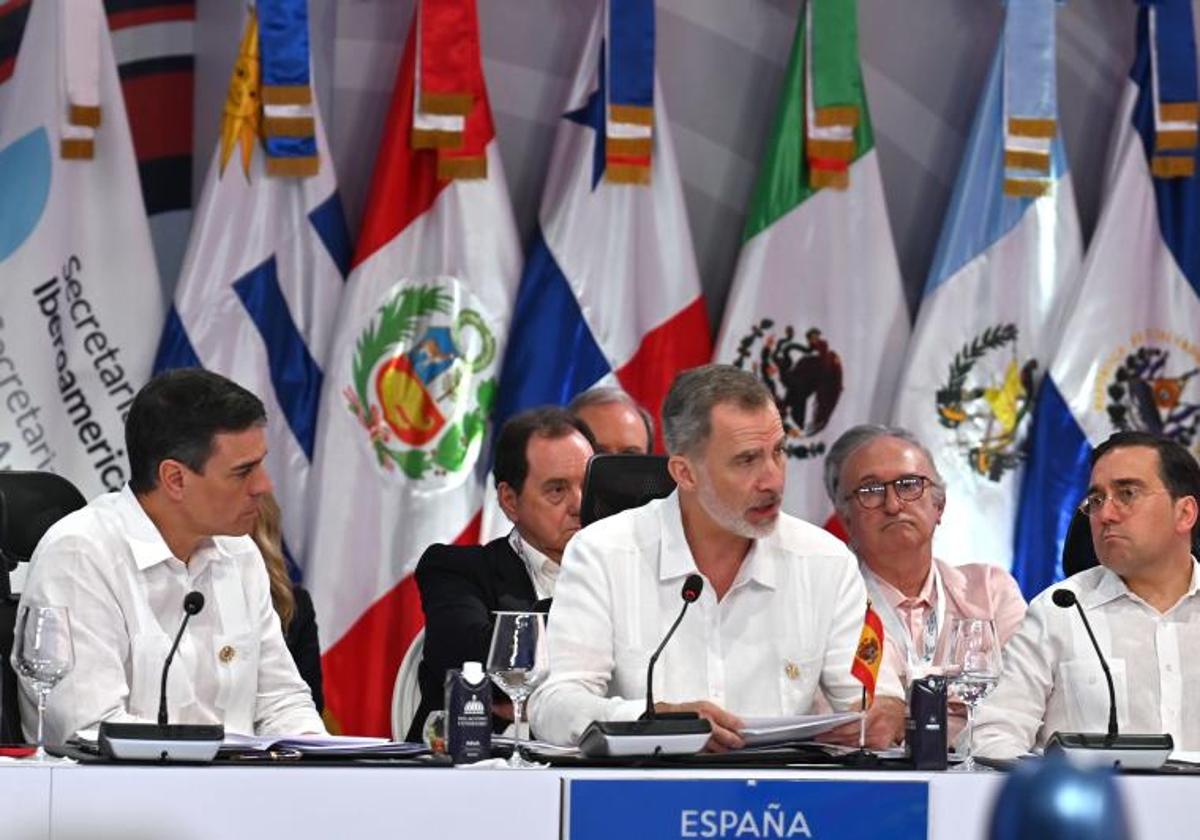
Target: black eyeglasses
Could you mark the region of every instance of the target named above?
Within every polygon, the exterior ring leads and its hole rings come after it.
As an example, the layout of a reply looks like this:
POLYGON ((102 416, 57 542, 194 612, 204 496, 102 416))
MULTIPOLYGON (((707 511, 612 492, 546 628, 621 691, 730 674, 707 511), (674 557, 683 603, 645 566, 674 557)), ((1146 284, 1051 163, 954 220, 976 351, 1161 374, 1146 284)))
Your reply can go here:
POLYGON ((890 481, 864 484, 845 496, 846 499, 855 498, 864 509, 877 509, 885 503, 888 486, 893 487, 897 496, 901 501, 910 502, 919 500, 924 494, 927 486, 935 483, 931 478, 918 475, 904 475, 890 481))

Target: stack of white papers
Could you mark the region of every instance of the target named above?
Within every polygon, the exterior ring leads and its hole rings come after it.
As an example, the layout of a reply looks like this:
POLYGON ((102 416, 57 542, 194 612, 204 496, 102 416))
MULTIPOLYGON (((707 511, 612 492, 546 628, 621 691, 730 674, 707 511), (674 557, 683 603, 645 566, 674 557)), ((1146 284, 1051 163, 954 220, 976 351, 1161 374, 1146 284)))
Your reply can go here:
POLYGON ((747 718, 743 720, 744 727, 739 733, 747 746, 767 746, 812 739, 816 736, 847 723, 858 721, 861 717, 861 712, 845 712, 822 715, 805 715, 789 717, 767 718, 747 718))
POLYGON ((227 750, 257 750, 261 751, 287 749, 307 754, 368 753, 419 753, 427 750, 423 744, 390 741, 384 738, 329 735, 287 735, 253 736, 227 732, 221 748, 227 750))

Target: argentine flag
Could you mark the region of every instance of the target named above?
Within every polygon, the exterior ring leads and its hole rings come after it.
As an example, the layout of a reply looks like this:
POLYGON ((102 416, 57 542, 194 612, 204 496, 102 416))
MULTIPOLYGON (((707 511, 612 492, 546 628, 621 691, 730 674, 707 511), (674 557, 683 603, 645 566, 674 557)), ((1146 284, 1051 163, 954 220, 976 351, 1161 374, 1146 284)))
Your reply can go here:
POLYGON ((1082 248, 1073 189, 1061 138, 1056 132, 1049 145, 1046 169, 1036 180, 1042 196, 1006 195, 1006 117, 1020 105, 1004 95, 1009 84, 1042 84, 1051 95, 1045 115, 1053 121, 1054 49, 1053 33, 1055 0, 1011 0, 1005 32, 997 49, 976 115, 924 294, 897 397, 893 422, 914 432, 928 446, 947 485, 947 505, 935 537, 934 554, 950 563, 988 562, 1008 569, 1011 565, 1013 532, 1036 391, 1057 343, 1057 327, 1064 305, 1073 301, 1078 285, 1082 248), (1019 13, 1034 11, 1032 22, 1019 13))
POLYGON ((268 467, 283 516, 283 538, 292 560, 303 563, 308 518, 307 481, 314 452, 317 414, 324 365, 351 251, 331 157, 316 101, 311 109, 320 164, 316 176, 302 178, 269 174, 260 134, 261 111, 257 106, 258 22, 250 11, 227 102, 245 104, 245 108, 226 106, 220 139, 212 157, 172 309, 168 314, 154 368, 203 367, 231 378, 260 397, 267 408, 268 467))
POLYGON ((1078 301, 1063 324, 1062 343, 1039 395, 1017 526, 1013 572, 1028 598, 1062 577, 1061 550, 1073 512, 1088 486, 1090 450, 1118 430, 1144 430, 1165 434, 1196 452, 1200 425, 1200 243, 1200 184, 1195 177, 1197 77, 1192 11, 1189 0, 1168 0, 1139 8, 1136 57, 1122 101, 1109 170, 1108 194, 1085 263, 1078 301))
POLYGON ((615 381, 656 416, 676 372, 707 362, 711 351, 710 335, 667 115, 651 61, 636 68, 645 74, 645 85, 654 91, 649 183, 617 183, 605 175, 614 158, 606 148, 606 124, 612 79, 632 69, 615 63, 628 54, 605 46, 606 23, 635 8, 642 24, 650 23, 649 44, 653 44, 653 4, 640 2, 603 4, 595 15, 559 125, 551 159, 534 242, 529 252, 515 306, 495 417, 497 427, 520 410, 543 404, 564 404, 578 393, 602 381, 615 381))

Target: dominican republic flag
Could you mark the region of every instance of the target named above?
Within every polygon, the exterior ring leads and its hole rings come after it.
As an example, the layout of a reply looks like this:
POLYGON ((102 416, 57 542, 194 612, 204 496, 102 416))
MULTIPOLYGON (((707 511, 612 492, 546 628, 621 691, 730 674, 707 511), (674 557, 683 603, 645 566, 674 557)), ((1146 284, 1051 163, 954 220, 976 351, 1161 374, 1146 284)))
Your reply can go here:
POLYGON ((708 362, 711 351, 710 334, 666 111, 654 70, 654 10, 652 1, 602 3, 594 18, 559 124, 539 213, 539 226, 529 253, 515 308, 495 420, 497 427, 518 411, 544 404, 562 404, 599 382, 618 384, 657 417, 668 388, 677 372, 708 362))
POLYGON ((479 462, 496 393, 505 335, 520 273, 521 256, 482 71, 477 17, 474 0, 421 0, 408 36, 325 378, 310 506, 311 526, 306 575, 320 619, 327 707, 345 732, 386 736, 390 730, 390 701, 399 663, 424 620, 413 572, 422 551, 434 542, 469 544, 477 542, 486 468, 479 462))
POLYGON ((858 55, 856 8, 853 0, 810 0, 799 22, 774 125, 749 210, 741 251, 714 359, 755 372, 773 392, 787 433, 788 469, 784 506, 788 513, 824 525, 833 513, 820 478, 826 449, 846 429, 858 423, 887 420, 909 330, 909 317, 889 224, 858 55))
POLYGON ((1191 0, 1165 0, 1139 8, 1136 57, 1122 101, 1110 164, 1106 200, 1086 259, 1078 300, 1063 324, 1061 345, 1038 396, 1029 462, 1026 467, 1017 526, 1013 572, 1028 598, 1062 577, 1061 550, 1072 515, 1087 488, 1090 450, 1118 430, 1144 430, 1165 434, 1196 452, 1200 443, 1200 184, 1196 179, 1197 68, 1191 0))
POLYGON ((1036 392, 1057 344, 1062 306, 1073 302, 1080 275, 1081 243, 1074 195, 1063 146, 1056 127, 1054 26, 1056 0, 1009 0, 1006 25, 975 117, 907 356, 907 368, 897 393, 894 423, 913 431, 930 449, 947 484, 947 504, 935 538, 935 554, 951 562, 988 562, 1010 569, 1014 526, 1036 392), (1035 134, 1013 134, 1012 127, 1032 129, 1035 134), (1029 103, 1020 97, 1031 92, 1039 94, 1029 103))
POLYGON ((316 442, 316 422, 324 367, 351 253, 331 157, 315 101, 299 119, 315 140, 320 166, 310 178, 269 172, 275 161, 260 138, 272 116, 259 104, 265 98, 260 63, 282 51, 305 79, 308 71, 304 0, 288 3, 260 0, 257 11, 250 9, 223 111, 220 136, 211 160, 191 240, 155 361, 155 371, 181 367, 204 367, 233 379, 259 396, 268 408, 268 468, 282 512, 284 543, 292 561, 304 562, 309 514, 307 484, 316 442), (299 28, 267 27, 279 6, 298 14, 299 28))
POLYGON ((124 420, 134 395, 148 377, 163 313, 163 304, 112 47, 100 0, 39 0, 30 5, 11 79, 0 87, 0 273, 5 289, 0 315, 0 362, 6 411, 0 413, 0 468, 49 470, 69 478, 88 497, 119 488, 129 479, 124 443, 124 420))
MULTIPOLYGON (((192 216, 192 155, 195 0, 103 0, 135 152, 142 193, 161 277, 172 285, 177 276, 187 243, 192 216)), ((30 0, 0 1, 0 85, 10 77, 31 4, 30 0)))

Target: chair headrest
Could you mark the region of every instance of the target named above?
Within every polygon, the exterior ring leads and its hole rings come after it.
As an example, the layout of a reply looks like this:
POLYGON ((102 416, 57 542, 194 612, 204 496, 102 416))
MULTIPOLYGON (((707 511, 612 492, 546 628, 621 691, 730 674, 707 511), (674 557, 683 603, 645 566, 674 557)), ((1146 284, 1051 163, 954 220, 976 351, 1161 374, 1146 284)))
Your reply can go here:
POLYGON ((667 469, 668 457, 660 455, 625 454, 604 454, 591 457, 586 472, 580 517, 583 526, 624 510, 642 506, 653 500, 668 496, 675 488, 675 483, 667 469))
POLYGON ((28 561, 38 543, 49 527, 67 514, 84 506, 85 499, 69 480, 51 473, 26 471, 0 471, 0 554, 10 571, 17 562, 28 561))

